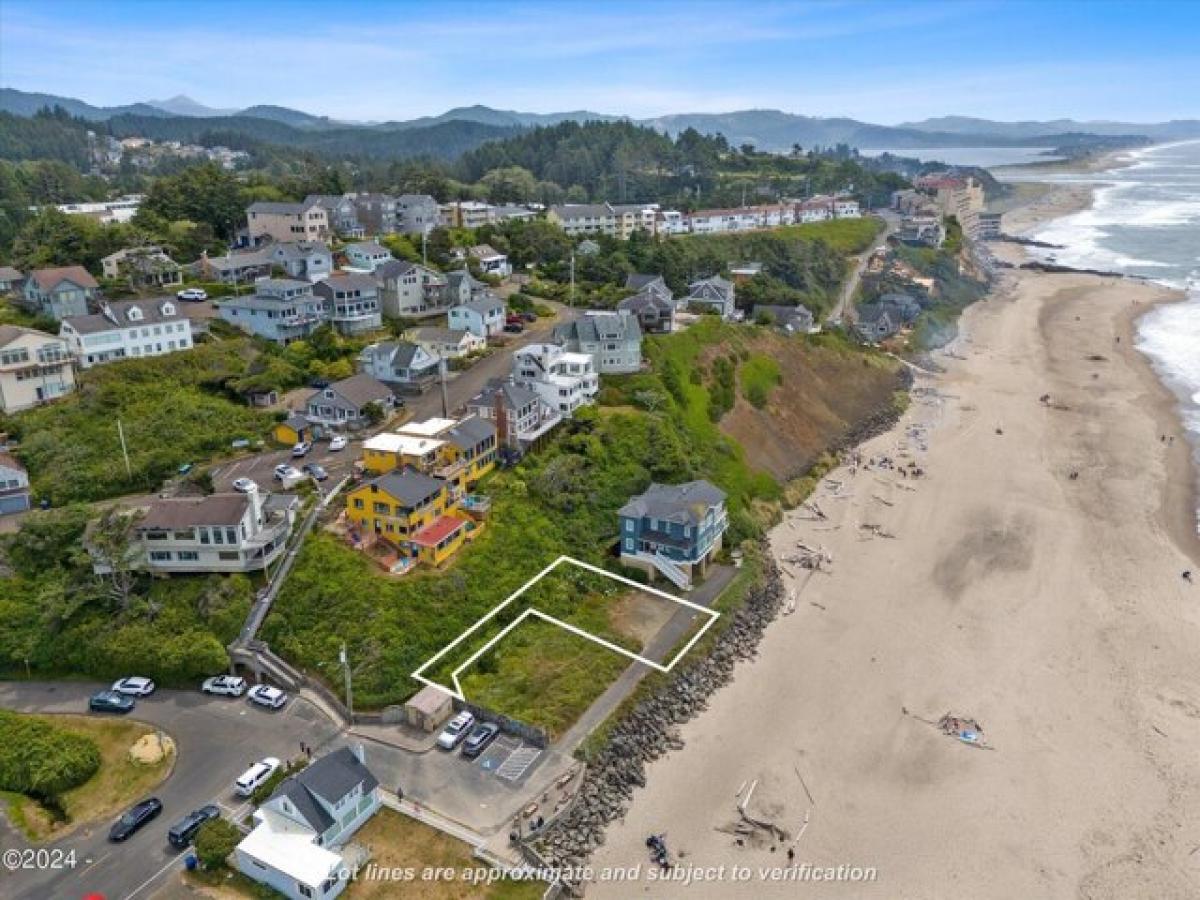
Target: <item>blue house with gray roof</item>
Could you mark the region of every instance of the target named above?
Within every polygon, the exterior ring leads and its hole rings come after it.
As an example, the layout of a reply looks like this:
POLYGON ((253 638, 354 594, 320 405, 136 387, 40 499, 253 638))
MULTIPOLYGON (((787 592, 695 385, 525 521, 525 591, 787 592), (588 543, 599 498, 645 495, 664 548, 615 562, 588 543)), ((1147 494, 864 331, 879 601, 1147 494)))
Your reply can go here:
POLYGON ((709 564, 720 550, 728 522, 725 504, 726 494, 705 479, 677 485, 653 484, 642 494, 633 498, 618 511, 620 526, 620 559, 623 564, 646 572, 651 579, 660 574, 682 589, 690 589, 694 573, 704 574, 709 564))

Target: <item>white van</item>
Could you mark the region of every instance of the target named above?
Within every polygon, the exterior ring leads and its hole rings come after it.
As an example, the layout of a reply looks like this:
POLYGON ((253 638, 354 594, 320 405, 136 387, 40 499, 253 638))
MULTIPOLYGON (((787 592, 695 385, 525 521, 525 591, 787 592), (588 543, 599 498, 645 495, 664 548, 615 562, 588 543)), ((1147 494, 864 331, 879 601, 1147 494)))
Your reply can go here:
POLYGON ((256 789, 269 779, 272 774, 279 769, 281 764, 279 758, 267 757, 254 764, 235 781, 235 793, 243 797, 250 797, 256 789))

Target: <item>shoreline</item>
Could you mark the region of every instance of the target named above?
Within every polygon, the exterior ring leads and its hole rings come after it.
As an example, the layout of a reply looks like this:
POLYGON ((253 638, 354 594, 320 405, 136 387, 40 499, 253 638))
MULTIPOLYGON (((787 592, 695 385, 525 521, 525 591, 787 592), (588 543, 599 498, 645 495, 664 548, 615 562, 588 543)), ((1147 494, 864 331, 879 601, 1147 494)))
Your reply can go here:
MULTIPOLYGON (((819 521, 796 509, 769 536, 790 597, 787 611, 767 629, 756 661, 742 664, 703 715, 681 726, 684 748, 648 766, 646 784, 592 861, 597 868, 643 861, 645 834, 667 832, 670 845, 687 853, 680 866, 784 867, 782 846, 730 837, 739 785, 757 784, 754 811, 786 828, 800 864, 877 866, 879 880, 840 888, 854 897, 941 896, 949 872, 976 897, 1069 896, 1100 898, 1196 896, 1200 867, 1190 852, 1200 836, 1200 776, 1192 762, 1200 747, 1200 631, 1195 592, 1178 574, 1197 560, 1197 541, 1179 476, 1194 487, 1186 439, 1163 446, 1161 434, 1184 435, 1176 398, 1132 341, 1137 320, 1156 305, 1176 301, 1180 293, 1135 279, 1006 270, 986 299, 966 309, 959 338, 944 356, 945 373, 919 376, 911 406, 896 427, 860 447, 869 469, 843 465, 824 479, 813 498, 829 516, 819 521), (977 753, 924 724, 946 711, 978 717, 998 753, 977 753), (827 572, 806 571, 788 562, 797 541, 828 550, 834 561, 827 572), (900 463, 918 462, 926 474, 918 480, 897 478, 900 463)), ((746 883, 638 884, 650 897, 792 897, 796 888, 756 879, 746 883)), ((632 888, 597 883, 595 897, 626 897, 632 888)))

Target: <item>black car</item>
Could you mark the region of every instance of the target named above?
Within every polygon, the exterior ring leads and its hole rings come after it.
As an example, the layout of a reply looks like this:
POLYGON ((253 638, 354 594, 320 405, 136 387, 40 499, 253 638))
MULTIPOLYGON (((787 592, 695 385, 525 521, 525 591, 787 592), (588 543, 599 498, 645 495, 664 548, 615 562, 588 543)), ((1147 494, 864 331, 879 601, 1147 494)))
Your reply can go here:
POLYGON ((190 845, 199 829, 206 822, 220 817, 220 810, 218 806, 210 804, 193 811, 171 826, 168 832, 168 840, 173 846, 182 849, 190 845))
POLYGON ((495 723, 485 722, 476 726, 464 743, 461 751, 463 756, 467 758, 474 758, 480 755, 497 736, 501 730, 495 723))
POLYGON ((504 333, 521 334, 524 330, 524 325, 519 322, 509 322, 503 327, 504 333))
POLYGON ((318 481, 323 481, 327 479, 328 475, 325 469, 320 465, 316 463, 308 463, 303 466, 303 471, 318 481))
POLYGON ((142 827, 160 814, 163 807, 161 801, 156 798, 150 798, 137 804, 125 813, 111 828, 109 834, 109 840, 113 842, 120 842, 126 840, 142 827))
POLYGON ((105 690, 93 695, 89 698, 89 707, 90 711, 103 712, 126 713, 135 708, 136 702, 132 697, 110 690, 105 690))

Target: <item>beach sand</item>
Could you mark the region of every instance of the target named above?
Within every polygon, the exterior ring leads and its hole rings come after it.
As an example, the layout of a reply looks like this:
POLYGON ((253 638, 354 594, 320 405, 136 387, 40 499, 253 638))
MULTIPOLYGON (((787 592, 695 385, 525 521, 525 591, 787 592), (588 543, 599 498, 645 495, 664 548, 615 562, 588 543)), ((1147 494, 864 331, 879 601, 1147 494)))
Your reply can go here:
POLYGON ((592 884, 587 896, 943 898, 1194 898, 1200 893, 1200 573, 1186 448, 1170 396, 1132 345, 1133 317, 1174 293, 1130 280, 1011 271, 993 296, 969 309, 944 374, 918 377, 912 405, 897 428, 863 446, 863 458, 887 456, 924 467, 924 478, 901 478, 892 470, 835 470, 813 496, 829 520, 815 523, 796 511, 769 536, 777 559, 794 553, 796 540, 828 549, 834 561, 829 575, 783 565, 796 608, 768 628, 757 659, 738 668, 734 682, 713 696, 709 709, 680 729, 686 747, 648 766, 647 784, 592 858, 594 868, 643 864, 641 884, 592 884), (876 881, 796 884, 761 879, 758 869, 786 866, 785 848, 806 819, 795 863, 876 867, 876 881), (728 867, 693 885, 647 882, 646 836, 663 831, 686 867, 728 867), (741 846, 723 828, 737 820, 735 794, 758 780, 753 809, 789 831, 789 840, 741 846), (978 719, 992 750, 967 747, 928 724, 948 711, 978 719), (750 867, 750 880, 733 881, 731 866, 750 867), (871 537, 862 524, 876 525, 895 538, 871 537), (1197 568, 1194 587, 1180 572, 1197 568))

